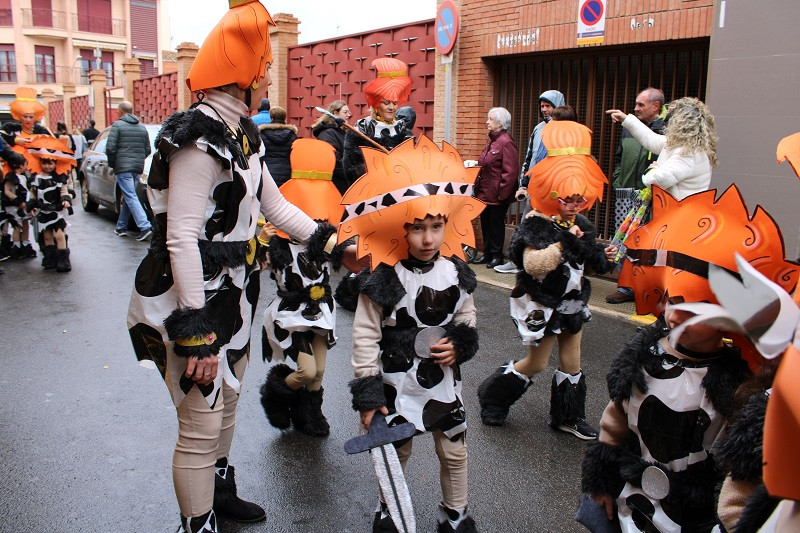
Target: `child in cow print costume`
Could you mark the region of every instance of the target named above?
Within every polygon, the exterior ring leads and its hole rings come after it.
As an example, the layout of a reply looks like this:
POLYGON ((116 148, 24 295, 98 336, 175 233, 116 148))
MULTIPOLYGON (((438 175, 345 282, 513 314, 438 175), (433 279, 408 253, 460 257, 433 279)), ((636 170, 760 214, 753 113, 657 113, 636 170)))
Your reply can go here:
POLYGON ((739 347, 748 346, 743 339, 725 340, 729 336, 721 322, 702 324, 694 314, 716 300, 707 280, 710 264, 731 271, 735 269, 734 251, 742 255, 771 280, 781 284, 796 283, 798 266, 784 260, 783 243, 774 221, 760 207, 751 217, 734 185, 717 200, 715 190, 690 195, 680 202, 661 189, 653 188, 653 219, 630 235, 626 242, 628 258, 621 273, 620 284, 630 283, 636 293, 638 314, 653 313, 660 317, 654 324, 639 329, 613 361, 608 377, 610 400, 602 416, 599 440, 587 448, 582 475, 582 489, 586 494, 578 518, 598 504, 596 519, 606 518, 623 532, 654 531, 666 533, 711 531, 717 521, 714 492, 724 476, 713 455, 734 410, 732 400, 737 389, 751 374, 739 347))
MULTIPOLYGON (((440 476, 443 497, 437 516, 439 532, 475 532, 474 520, 467 514, 467 480, 466 423, 462 393, 460 365, 473 357, 477 350, 476 313, 472 295, 477 278, 463 260, 462 242, 474 239, 470 220, 481 211, 482 203, 471 196, 476 169, 465 169, 457 152, 446 143, 442 150, 423 136, 415 148, 413 139, 407 141, 387 155, 372 149, 367 158, 367 173, 349 189, 342 200, 347 207, 339 232, 339 241, 357 234, 359 256, 369 251, 374 270, 359 275, 360 293, 353 326, 354 349, 352 359, 356 378, 351 384, 354 409, 360 411, 362 424, 368 428, 376 411, 384 413, 390 426, 410 421, 420 433, 431 432, 441 467, 440 476)), ((375 515, 373 531, 396 531, 385 505, 381 504, 375 515)), ((413 440, 396 443, 401 463, 404 467, 411 454, 413 440)))
POLYGON ((511 240, 508 253, 520 270, 510 301, 510 312, 527 351, 525 358, 502 365, 479 386, 478 393, 483 424, 502 426, 511 407, 530 386, 532 376, 546 369, 555 343, 559 344, 559 365, 551 382, 550 424, 552 428, 572 434, 584 440, 595 439, 598 433, 585 421, 586 382, 581 367, 581 343, 582 327, 591 317, 587 304, 591 289, 590 283, 583 275, 585 266, 600 273, 612 270, 611 260, 618 249, 614 246, 605 247, 596 241, 596 227, 579 211, 588 210, 602 194, 605 177, 590 155, 591 138, 589 129, 573 121, 553 121, 542 129, 543 143, 549 148, 547 157, 533 168, 530 182, 533 210, 526 215, 511 240))
MULTIPOLYGON (((280 429, 286 429, 292 424, 300 431, 312 436, 326 436, 329 432, 329 424, 322 412, 324 390, 322 384, 328 349, 335 344, 335 305, 331 295, 330 278, 332 270, 339 268, 346 243, 335 247, 335 226, 322 221, 320 229, 306 245, 280 231, 269 238, 267 248, 268 261, 278 288, 277 295, 265 311, 262 340, 262 355, 266 361, 292 359, 298 365, 296 370, 283 363, 272 367, 261 390, 263 407, 270 423, 280 429), (329 239, 331 243, 330 253, 325 253, 329 239)), ((334 146, 316 139, 299 139, 293 143, 291 153, 291 178, 279 188, 285 198, 315 220, 339 223, 342 214, 341 195, 332 182, 335 159, 334 146)))

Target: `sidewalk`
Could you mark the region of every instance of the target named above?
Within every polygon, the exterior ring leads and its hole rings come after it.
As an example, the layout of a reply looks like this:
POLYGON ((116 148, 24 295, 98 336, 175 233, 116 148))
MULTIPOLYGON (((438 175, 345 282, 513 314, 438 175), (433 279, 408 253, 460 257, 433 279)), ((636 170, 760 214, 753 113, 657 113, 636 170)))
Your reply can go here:
MULTIPOLYGON (((610 304, 605 301, 606 296, 616 291, 616 282, 603 278, 589 276, 592 286, 592 292, 589 305, 592 312, 602 313, 640 324, 650 324, 653 320, 652 315, 637 315, 634 303, 610 304)), ((479 265, 469 264, 476 274, 479 282, 510 290, 514 288, 516 274, 499 273, 480 264, 479 265)))

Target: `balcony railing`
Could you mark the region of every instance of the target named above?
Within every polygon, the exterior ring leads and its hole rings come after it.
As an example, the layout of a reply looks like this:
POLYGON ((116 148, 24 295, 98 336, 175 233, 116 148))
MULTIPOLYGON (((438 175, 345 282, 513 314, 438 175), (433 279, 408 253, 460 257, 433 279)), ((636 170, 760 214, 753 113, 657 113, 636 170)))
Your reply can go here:
POLYGON ((0 27, 13 26, 12 14, 12 10, 10 9, 0 9, 0 27))
POLYGON ((73 14, 72 19, 72 30, 78 31, 125 37, 126 33, 126 21, 122 19, 117 19, 79 14, 73 14))
POLYGON ((67 30, 67 13, 62 11, 56 11, 48 9, 40 9, 22 8, 23 20, 23 28, 50 28, 67 30))
MULTIPOLYGON (((27 83, 73 83, 79 85, 89 85, 88 71, 77 66, 73 67, 56 66, 51 67, 28 64, 25 68, 27 83)), ((123 84, 123 71, 119 70, 115 70, 108 72, 106 86, 117 86, 123 84)))

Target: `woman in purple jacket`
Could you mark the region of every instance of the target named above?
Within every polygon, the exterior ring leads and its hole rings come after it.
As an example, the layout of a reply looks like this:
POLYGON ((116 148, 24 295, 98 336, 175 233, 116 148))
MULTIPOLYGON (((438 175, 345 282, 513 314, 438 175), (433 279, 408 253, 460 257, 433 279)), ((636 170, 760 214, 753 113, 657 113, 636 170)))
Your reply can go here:
POLYGON ((516 143, 507 131, 511 123, 511 115, 507 109, 500 107, 491 109, 488 113, 486 122, 489 133, 487 143, 478 161, 481 171, 475 183, 475 196, 488 205, 480 215, 483 239, 483 256, 473 263, 485 264, 489 269, 503 263, 503 248, 505 229, 505 218, 508 207, 514 200, 519 172, 519 157, 516 143))

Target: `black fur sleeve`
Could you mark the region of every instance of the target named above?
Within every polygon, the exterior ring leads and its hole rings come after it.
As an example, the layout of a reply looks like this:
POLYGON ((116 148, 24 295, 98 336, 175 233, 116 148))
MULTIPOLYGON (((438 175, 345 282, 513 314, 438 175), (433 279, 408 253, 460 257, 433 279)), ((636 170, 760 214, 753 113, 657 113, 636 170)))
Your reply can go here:
POLYGON ((354 410, 359 411, 364 411, 376 409, 387 404, 381 374, 359 378, 352 380, 349 384, 352 395, 352 405, 354 410))
POLYGON ((587 445, 584 459, 582 464, 581 481, 582 492, 599 495, 604 494, 616 496, 625 484, 620 474, 620 468, 621 458, 624 452, 622 448, 612 446, 595 440, 587 445))
POLYGON ((315 260, 326 260, 324 249, 330 237, 336 232, 336 228, 327 222, 318 222, 318 226, 314 233, 309 237, 306 250, 309 257, 315 260))
POLYGON ((342 265, 345 249, 349 246, 356 244, 356 237, 352 237, 348 239, 340 244, 337 244, 333 249, 330 255, 330 259, 334 270, 338 272, 342 265))
POLYGON ((716 410, 726 417, 732 416, 731 407, 732 401, 736 390, 751 374, 746 362, 742 359, 739 348, 732 346, 725 346, 720 351, 721 355, 710 366, 708 371, 702 381, 702 385, 709 399, 716 410))
POLYGON ((457 356, 457 362, 461 364, 473 358, 477 352, 478 348, 478 334, 477 329, 464 323, 455 323, 451 322, 445 326, 446 337, 453 343, 457 356))
POLYGON ((474 271, 462 259, 455 257, 451 257, 450 260, 455 265, 458 277, 459 286, 469 294, 473 293, 477 286, 477 277, 474 271))
POLYGON ((363 156, 360 147, 368 144, 355 133, 348 130, 345 135, 344 146, 342 156, 342 164, 347 181, 348 186, 355 182, 360 176, 364 174, 366 169, 363 156))
POLYGON ((763 434, 765 414, 768 400, 767 393, 759 393, 752 396, 742 411, 741 416, 729 426, 727 433, 721 440, 715 456, 722 470, 730 473, 732 479, 739 481, 757 481, 762 479, 763 451, 763 434))
POLYGON ((359 282, 359 292, 365 295, 376 304, 381 307, 385 315, 390 314, 392 309, 406 293, 406 292, 393 268, 381 263, 372 273, 363 272, 358 276, 359 282))
POLYGON ((523 219, 512 236, 509 246, 508 252, 509 256, 519 269, 523 269, 523 255, 526 248, 531 247, 538 249, 544 249, 558 240, 560 232, 553 225, 549 220, 540 216, 531 216, 523 219))
POLYGON ((196 346, 182 346, 176 341, 184 341, 192 339, 207 338, 211 335, 215 335, 217 324, 216 318, 209 307, 176 309, 163 321, 170 340, 174 342, 174 351, 176 355, 183 357, 190 357, 194 356, 200 359, 219 353, 220 347, 219 340, 215 339, 207 344, 200 344, 196 346))
POLYGON ((600 274, 610 272, 614 269, 615 263, 608 261, 605 254, 605 246, 596 241, 597 232, 595 226, 587 218, 582 215, 576 215, 576 223, 584 233, 580 239, 583 249, 582 251, 584 263, 593 271, 600 274))
POLYGON ((636 332, 626 343, 624 347, 612 362, 607 378, 610 399, 616 402, 621 402, 630 398, 634 383, 646 394, 647 388, 641 367, 643 358, 649 354, 649 346, 662 337, 666 335, 665 325, 662 317, 652 324, 644 327, 637 328, 636 332))

